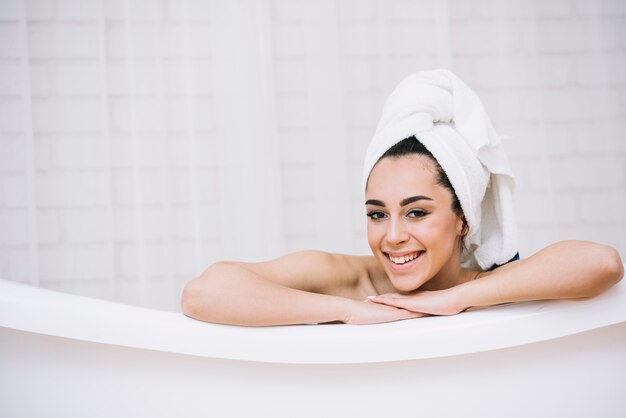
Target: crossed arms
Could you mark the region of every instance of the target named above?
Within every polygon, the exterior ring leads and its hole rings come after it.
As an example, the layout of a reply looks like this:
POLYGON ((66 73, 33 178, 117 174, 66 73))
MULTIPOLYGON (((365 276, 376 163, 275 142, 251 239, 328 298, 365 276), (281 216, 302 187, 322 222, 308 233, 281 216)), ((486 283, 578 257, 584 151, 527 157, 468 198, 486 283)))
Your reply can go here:
POLYGON ((456 314, 472 307, 487 306, 513 302, 548 299, 573 299, 593 297, 619 281, 624 276, 624 267, 618 253, 612 247, 583 241, 562 241, 547 247, 528 258, 501 267, 491 272, 481 274, 477 279, 446 289, 434 291, 417 291, 406 294, 391 293, 374 278, 384 274, 374 257, 340 255, 314 251, 293 253, 274 260, 260 263, 218 262, 187 284, 182 294, 182 309, 186 315, 203 321, 236 325, 259 326, 335 322, 358 324, 387 322, 429 315, 447 315, 456 314), (380 295, 372 299, 366 297, 380 295))

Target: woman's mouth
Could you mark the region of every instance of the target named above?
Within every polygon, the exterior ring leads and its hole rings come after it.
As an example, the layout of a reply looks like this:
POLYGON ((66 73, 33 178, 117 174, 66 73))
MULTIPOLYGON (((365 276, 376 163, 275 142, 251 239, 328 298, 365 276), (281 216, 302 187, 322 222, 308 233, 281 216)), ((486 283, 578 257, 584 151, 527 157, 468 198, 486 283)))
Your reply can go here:
POLYGON ((390 260, 392 267, 402 269, 407 268, 414 264, 425 251, 416 251, 414 252, 406 253, 402 254, 398 254, 384 253, 386 257, 390 260))

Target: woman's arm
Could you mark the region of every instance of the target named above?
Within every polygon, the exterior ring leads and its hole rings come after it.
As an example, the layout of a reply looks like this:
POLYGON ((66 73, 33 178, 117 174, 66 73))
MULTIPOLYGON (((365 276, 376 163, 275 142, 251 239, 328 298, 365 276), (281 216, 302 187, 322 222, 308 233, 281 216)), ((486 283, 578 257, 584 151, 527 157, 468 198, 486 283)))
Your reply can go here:
POLYGON ((306 251, 285 256, 275 260, 261 263, 220 262, 211 266, 199 277, 189 282, 183 291, 182 308, 186 315, 203 321, 237 325, 260 326, 332 322, 365 323, 388 322, 422 315, 392 307, 363 303, 365 296, 360 294, 359 283, 366 271, 363 267, 364 258, 339 255, 312 251, 306 251))
POLYGON ((415 311, 437 315, 447 315, 459 313, 469 308, 495 305, 512 302, 551 299, 573 299, 593 297, 621 280, 624 274, 624 268, 619 255, 612 247, 583 241, 564 241, 549 246, 528 258, 505 265, 475 280, 444 290, 419 292, 409 296, 393 294, 379 296, 372 301, 415 311))
POLYGON ((504 266, 477 280, 460 285, 458 291, 459 304, 462 310, 467 308, 513 302, 549 299, 576 299, 593 297, 620 281, 624 274, 624 268, 620 257, 616 250, 608 246, 582 241, 562 241, 549 246, 524 260, 504 266))

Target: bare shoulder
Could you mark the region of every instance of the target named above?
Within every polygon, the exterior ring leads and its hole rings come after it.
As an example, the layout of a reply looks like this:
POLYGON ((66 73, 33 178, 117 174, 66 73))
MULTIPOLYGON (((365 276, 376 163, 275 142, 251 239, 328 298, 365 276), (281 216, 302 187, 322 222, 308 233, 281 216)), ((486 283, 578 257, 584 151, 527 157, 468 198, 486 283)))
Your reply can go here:
POLYGON ((390 284, 386 274, 374 256, 361 256, 334 254, 332 255, 337 258, 338 262, 347 268, 351 273, 350 281, 345 283, 347 288, 343 289, 349 292, 349 294, 339 294, 342 296, 350 297, 354 299, 361 300, 368 296, 381 293, 381 289, 387 290, 390 284))

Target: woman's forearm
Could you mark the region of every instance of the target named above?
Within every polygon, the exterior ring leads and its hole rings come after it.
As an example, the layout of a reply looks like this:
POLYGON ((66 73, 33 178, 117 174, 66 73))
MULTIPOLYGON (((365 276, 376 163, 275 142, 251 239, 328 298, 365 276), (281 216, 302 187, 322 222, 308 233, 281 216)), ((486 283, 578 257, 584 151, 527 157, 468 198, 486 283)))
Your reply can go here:
POLYGON ((461 309, 472 307, 493 305, 511 302, 548 299, 570 299, 591 297, 600 293, 620 280, 624 274, 623 264, 618 253, 612 247, 581 241, 564 241, 549 246, 529 258, 501 268, 484 277, 458 286, 458 299, 461 309))
POLYGON ((182 301, 183 312, 190 317, 209 322, 238 325, 261 326, 345 321, 347 314, 347 307, 349 300, 341 297, 308 292, 283 286, 261 277, 257 274, 234 263, 217 263, 209 268, 199 277, 188 283, 183 292, 182 301))

